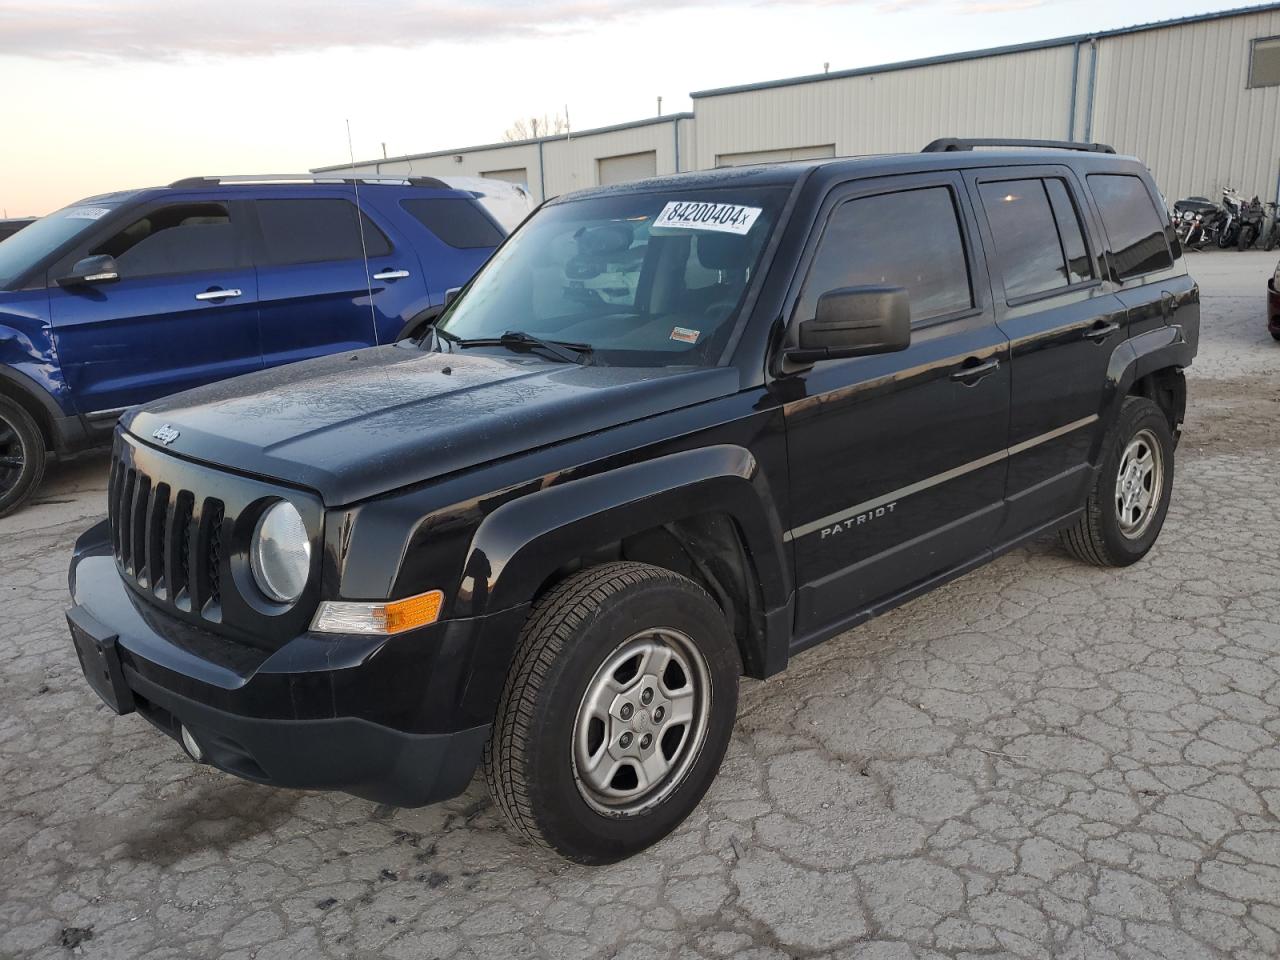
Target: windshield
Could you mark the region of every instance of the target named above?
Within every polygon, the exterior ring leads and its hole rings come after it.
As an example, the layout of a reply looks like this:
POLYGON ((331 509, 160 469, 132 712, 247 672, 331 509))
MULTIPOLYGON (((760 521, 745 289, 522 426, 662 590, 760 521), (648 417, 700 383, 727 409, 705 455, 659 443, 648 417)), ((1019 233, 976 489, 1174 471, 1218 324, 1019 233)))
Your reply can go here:
POLYGON ((437 324, 447 347, 459 348, 458 341, 497 339, 510 332, 589 347, 591 363, 628 366, 714 365, 732 330, 737 313, 786 196, 785 188, 714 189, 595 197, 545 207, 514 234, 437 324))
POLYGON ((114 204, 99 204, 95 203, 71 206, 55 212, 34 222, 17 233, 0 242, 0 289, 7 289, 45 256, 90 227, 114 208, 114 204))

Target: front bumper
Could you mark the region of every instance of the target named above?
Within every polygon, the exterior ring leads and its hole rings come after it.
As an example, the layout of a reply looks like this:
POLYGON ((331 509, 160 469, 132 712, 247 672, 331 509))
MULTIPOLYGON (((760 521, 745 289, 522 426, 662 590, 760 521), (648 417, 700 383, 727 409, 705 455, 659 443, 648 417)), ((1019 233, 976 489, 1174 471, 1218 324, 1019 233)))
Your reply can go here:
POLYGON ((67 614, 78 656, 90 684, 117 713, 137 712, 176 740, 183 725, 190 729, 211 765, 248 780, 283 787, 338 790, 394 806, 417 806, 453 797, 466 788, 478 763, 526 607, 479 618, 444 622, 389 638, 333 636, 304 633, 275 650, 261 650, 193 627, 164 614, 137 597, 117 571, 105 522, 85 533, 77 543, 69 575, 73 604, 67 614))

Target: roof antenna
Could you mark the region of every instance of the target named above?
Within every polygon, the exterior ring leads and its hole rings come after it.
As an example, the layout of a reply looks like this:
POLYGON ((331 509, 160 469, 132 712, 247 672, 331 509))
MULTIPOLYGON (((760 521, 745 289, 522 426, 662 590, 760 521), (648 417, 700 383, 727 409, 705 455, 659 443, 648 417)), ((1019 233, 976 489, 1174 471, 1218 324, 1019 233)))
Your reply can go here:
POLYGON ((364 217, 360 203, 359 186, 359 179, 356 175, 356 166, 349 117, 346 124, 352 179, 362 253, 362 257, 366 278, 366 284, 371 320, 372 329, 375 346, 380 346, 380 339, 378 331, 376 312, 373 304, 371 279, 364 226, 364 217))

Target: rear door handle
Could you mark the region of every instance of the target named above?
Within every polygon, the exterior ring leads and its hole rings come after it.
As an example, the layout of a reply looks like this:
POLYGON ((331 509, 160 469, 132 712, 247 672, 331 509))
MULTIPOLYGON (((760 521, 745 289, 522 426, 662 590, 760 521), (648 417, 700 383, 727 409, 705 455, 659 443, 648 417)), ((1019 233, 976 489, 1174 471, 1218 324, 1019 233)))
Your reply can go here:
POLYGON ((1117 322, 1109 321, 1100 321, 1084 332, 1083 337, 1094 342, 1105 340, 1112 334, 1119 330, 1120 326, 1117 322))
POLYGON ((962 382, 968 385, 972 385, 999 369, 1000 363, 999 358, 993 358, 981 363, 977 357, 970 357, 964 361, 964 365, 950 374, 951 380, 962 382))
POLYGON ((208 301, 233 298, 242 296, 242 290, 235 288, 229 289, 213 289, 203 292, 195 294, 195 299, 199 301, 208 301))
POLYGON ((373 279, 382 280, 395 280, 407 278, 411 275, 407 270, 397 269, 386 270, 373 274, 373 279))

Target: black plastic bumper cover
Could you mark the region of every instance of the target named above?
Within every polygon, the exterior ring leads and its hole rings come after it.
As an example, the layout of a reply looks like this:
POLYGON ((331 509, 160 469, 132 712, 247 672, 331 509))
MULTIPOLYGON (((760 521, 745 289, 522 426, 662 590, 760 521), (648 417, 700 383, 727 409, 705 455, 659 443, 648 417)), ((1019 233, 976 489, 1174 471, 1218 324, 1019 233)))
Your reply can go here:
POLYGON ((252 781, 284 787, 337 790, 395 806, 418 806, 454 797, 466 788, 478 764, 525 607, 469 621, 441 623, 392 638, 301 636, 274 651, 256 649, 166 618, 135 596, 116 570, 105 525, 100 523, 78 540, 69 575, 74 604, 67 614, 75 648, 89 684, 117 713, 137 712, 175 739, 184 724, 196 738, 209 764, 252 781))

